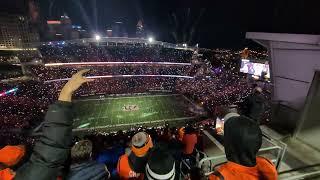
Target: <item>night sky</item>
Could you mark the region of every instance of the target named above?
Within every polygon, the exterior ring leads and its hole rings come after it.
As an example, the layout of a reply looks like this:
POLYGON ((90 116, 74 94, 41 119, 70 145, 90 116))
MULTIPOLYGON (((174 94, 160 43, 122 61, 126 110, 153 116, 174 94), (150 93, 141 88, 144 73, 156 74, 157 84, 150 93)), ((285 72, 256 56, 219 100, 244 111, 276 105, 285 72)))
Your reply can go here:
MULTIPOLYGON (((320 12, 319 10, 320 4, 315 1, 309 0, 221 0, 211 0, 210 3, 201 1, 197 1, 149 0, 37 0, 40 10, 41 20, 55 19, 66 13, 76 25, 81 25, 92 32, 99 31, 104 32, 106 28, 116 21, 121 21, 125 23, 125 27, 130 37, 134 37, 137 20, 142 19, 146 28, 157 40, 177 43, 181 43, 186 42, 190 44, 199 43, 201 47, 216 48, 216 47, 227 48, 241 48, 245 46, 252 45, 252 43, 244 38, 246 31, 293 33, 320 34, 320 12)), ((27 5, 26 0, 1 0, 2 10, 11 11, 25 11, 27 5), (13 4, 19 4, 18 8, 11 9, 13 4)))

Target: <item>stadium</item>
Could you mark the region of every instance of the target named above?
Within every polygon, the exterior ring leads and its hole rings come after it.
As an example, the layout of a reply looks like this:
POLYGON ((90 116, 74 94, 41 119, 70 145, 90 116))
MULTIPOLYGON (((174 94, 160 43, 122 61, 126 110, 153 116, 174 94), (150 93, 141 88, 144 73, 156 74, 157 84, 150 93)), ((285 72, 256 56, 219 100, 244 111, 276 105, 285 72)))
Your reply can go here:
MULTIPOLYGON (((269 80, 270 76, 269 65, 263 61, 267 58, 267 53, 257 53, 253 51, 249 58, 248 51, 212 50, 145 39, 129 38, 110 38, 104 37, 99 39, 93 38, 64 41, 56 41, 34 44, 32 48, 17 51, 16 58, 10 62, 13 70, 8 74, 0 74, 2 89, 0 101, 2 121, 1 132, 1 144, 25 144, 33 146, 43 137, 41 132, 47 125, 48 113, 54 113, 50 109, 61 95, 63 87, 70 81, 76 73, 84 69, 90 69, 84 75, 86 79, 92 81, 85 83, 74 92, 72 99, 72 109, 69 114, 72 118, 72 144, 76 146, 78 142, 89 140, 93 143, 92 158, 98 161, 99 155, 110 149, 116 149, 124 154, 124 149, 132 146, 131 138, 136 134, 142 132, 148 133, 152 139, 154 144, 169 147, 170 151, 185 152, 183 148, 188 140, 183 140, 185 134, 197 135, 197 141, 194 145, 193 154, 184 159, 179 157, 177 172, 180 179, 188 177, 192 171, 192 167, 199 167, 203 172, 204 176, 208 177, 215 171, 214 167, 227 161, 225 154, 223 131, 225 120, 219 117, 227 106, 229 113, 245 113, 247 106, 246 101, 258 91, 263 91, 259 95, 263 100, 264 106, 257 122, 262 124, 262 140, 258 155, 270 159, 277 171, 290 167, 287 163, 282 162, 286 151, 287 145, 280 140, 270 136, 270 130, 265 125, 270 125, 271 113, 271 92, 273 87, 269 80), (251 58, 259 60, 253 61, 247 59, 251 58)), ((117 154, 115 162, 104 162, 109 170, 112 178, 118 177, 117 163, 122 154, 117 154)))
POLYGON ((0 180, 224 180, 320 180, 320 24, 319 1, 211 1, 207 3, 200 1, 84 0, 0 0, 0 180))
MULTIPOLYGON (((123 38, 102 38, 98 40, 93 38, 85 39, 34 44, 34 49, 19 52, 18 56, 23 70, 23 77, 13 79, 7 78, 1 82, 7 85, 8 92, 1 98, 1 102, 9 108, 2 108, 2 113, 12 112, 18 110, 19 114, 4 115, 9 123, 1 127, 8 132, 6 136, 7 143, 22 142, 32 144, 43 125, 43 120, 50 104, 54 103, 58 97, 63 87, 73 74, 83 69, 90 69, 84 76, 93 81, 84 85, 74 93, 72 113, 73 119, 72 131, 74 136, 81 138, 91 136, 93 143, 98 143, 100 135, 113 140, 103 142, 115 145, 118 141, 126 144, 135 132, 144 131, 150 133, 153 139, 158 140, 169 133, 181 138, 178 130, 182 127, 192 127, 198 130, 213 127, 218 126, 215 120, 218 106, 240 105, 250 94, 253 88, 246 81, 246 75, 240 72, 240 52, 236 52, 232 60, 214 57, 213 54, 219 54, 209 50, 155 41, 151 42, 147 39, 123 38), (11 133, 20 132, 13 139, 11 133), (15 106, 14 110, 8 107, 15 106), (30 134, 24 138, 25 133, 30 134), (29 106, 22 105, 24 103, 29 106)), ((208 156, 206 151, 199 147, 202 157, 208 156)), ((206 148, 209 152, 215 148, 206 148)), ((268 119, 268 112, 263 119, 268 119)), ((206 139, 206 144, 213 141, 206 139)), ((268 148, 271 143, 264 145, 268 148)))
MULTIPOLYGON (((8 140, 34 142, 34 137, 26 138, 22 136, 27 132, 37 134, 40 129, 49 105, 55 102, 58 97, 63 86, 75 73, 82 69, 91 69, 84 75, 89 79, 95 80, 84 85, 74 93, 73 108, 73 134, 81 137, 92 134, 118 135, 120 131, 129 135, 142 129, 155 134, 161 134, 167 128, 172 129, 175 134, 180 127, 191 126, 199 128, 211 124, 215 124, 215 112, 217 107, 225 105, 240 105, 251 92, 252 86, 246 82, 246 76, 239 71, 240 65, 240 52, 236 52, 233 60, 220 59, 216 58, 212 63, 213 54, 211 50, 190 47, 145 39, 127 38, 104 38, 98 39, 85 39, 34 44, 34 49, 19 52, 18 56, 21 63, 23 76, 18 80, 18 84, 10 82, 16 80, 8 78, 2 81, 7 87, 8 93, 12 87, 15 94, 7 93, 0 101, 9 108, 3 108, 2 112, 7 114, 6 119, 11 121, 1 128, 7 130, 9 135, 17 131, 22 133, 14 138, 5 138, 8 140), (8 117, 8 112, 19 110, 18 114, 12 113, 8 117), (15 106, 14 110, 8 107, 11 106, 15 106), (156 127, 159 132, 155 133, 156 127), (24 103, 29 106, 22 105, 24 103)), ((268 113, 264 118, 268 119, 268 113)))
MULTIPOLYGON (((28 83, 20 82, 18 87, 17 98, 32 98, 32 101, 42 101, 41 109, 34 102, 34 112, 22 112, 28 114, 23 119, 28 119, 22 128, 35 127, 44 116, 47 106, 56 99, 63 85, 73 74, 82 69, 91 69, 85 77, 95 80, 91 83, 83 86, 76 94, 76 103, 74 131, 82 131, 103 129, 107 132, 120 129, 125 125, 127 129, 138 125, 151 126, 158 125, 184 123, 205 118, 207 114, 213 111, 215 106, 233 102, 241 102, 247 95, 249 87, 242 78, 240 74, 233 79, 226 81, 229 72, 223 73, 222 66, 228 68, 239 62, 223 62, 217 63, 217 67, 213 67, 206 58, 212 53, 204 48, 201 53, 197 48, 181 46, 157 41, 151 42, 147 40, 131 38, 102 38, 98 41, 94 39, 86 39, 35 44, 34 48, 39 50, 22 51, 18 55, 22 66, 25 79, 29 79, 28 83), (217 90, 225 84, 229 84, 229 88, 222 91, 217 90), (215 96, 209 98, 212 87, 216 88, 215 96), (134 110, 127 110, 133 107, 138 108, 134 110), (218 78, 211 78, 214 74, 218 78), (31 88, 36 87, 37 91, 31 88)), ((7 83, 8 89, 10 89, 10 83, 7 83)), ((18 127, 6 127, 14 129, 18 127)))

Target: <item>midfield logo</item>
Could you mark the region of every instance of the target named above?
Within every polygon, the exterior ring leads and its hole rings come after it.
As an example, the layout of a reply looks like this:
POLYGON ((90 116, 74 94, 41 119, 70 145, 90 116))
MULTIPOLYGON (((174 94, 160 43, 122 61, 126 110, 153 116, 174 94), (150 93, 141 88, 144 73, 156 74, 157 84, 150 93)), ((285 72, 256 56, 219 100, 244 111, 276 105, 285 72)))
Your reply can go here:
POLYGON ((123 111, 135 111, 139 110, 139 107, 136 105, 124 105, 122 108, 123 111))

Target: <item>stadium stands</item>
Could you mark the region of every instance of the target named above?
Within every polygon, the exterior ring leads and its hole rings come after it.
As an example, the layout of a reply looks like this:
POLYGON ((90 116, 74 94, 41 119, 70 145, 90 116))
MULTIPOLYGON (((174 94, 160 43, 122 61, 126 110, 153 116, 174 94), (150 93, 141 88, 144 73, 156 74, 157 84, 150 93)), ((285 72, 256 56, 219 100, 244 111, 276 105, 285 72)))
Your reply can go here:
MULTIPOLYGON (((186 160, 190 166, 195 167, 199 157, 205 157, 203 137, 203 129, 214 130, 216 107, 234 104, 239 105, 251 94, 252 86, 236 68, 236 55, 222 57, 218 56, 211 57, 210 53, 203 54, 187 49, 171 48, 159 46, 128 44, 111 45, 103 44, 73 44, 65 43, 52 45, 42 45, 39 49, 41 59, 40 63, 32 63, 35 59, 21 60, 25 75, 33 78, 34 80, 7 86, 6 90, 17 86, 18 90, 15 95, 8 95, 0 98, 0 116, 2 116, 0 129, 7 132, 0 136, 3 144, 21 144, 33 145, 38 142, 37 137, 31 136, 42 132, 42 126, 36 127, 42 123, 46 112, 51 113, 47 107, 56 101, 64 86, 74 73, 85 68, 91 69, 85 76, 93 81, 85 84, 73 94, 75 98, 74 129, 75 134, 73 145, 88 139, 92 144, 92 155, 81 162, 91 166, 91 161, 95 161, 105 164, 113 179, 118 176, 116 168, 119 157, 126 152, 126 148, 131 147, 131 139, 137 132, 145 132, 150 135, 155 146, 150 154, 169 154, 177 161, 174 165, 176 169, 175 176, 180 176, 180 160, 186 160), (192 146, 187 143, 190 131, 186 133, 186 138, 182 137, 178 130, 185 126, 192 127, 192 146), (197 121, 183 121, 179 124, 169 123, 171 120, 192 119, 197 121), (100 130, 96 130, 101 126, 110 126, 111 128, 100 130), (184 146, 188 144, 188 150, 183 154, 184 146), (202 114, 203 109, 208 112, 206 115, 202 114), (119 126, 129 123, 129 126, 119 126), (195 109, 200 111, 189 111, 195 109), (30 130, 37 127, 35 131, 30 130), (159 146, 164 148, 158 150, 159 146), (150 123, 147 127, 146 122, 150 123)), ((159 170, 151 159, 148 163, 150 173, 144 177, 153 176, 159 170)), ((91 147, 90 143, 86 143, 86 148, 91 147)), ((169 162, 173 159, 162 159, 169 162)), ((187 175, 191 170, 187 168, 187 175)), ((77 147, 80 152, 82 147, 77 147)), ((73 164, 72 168, 78 167, 73 164)))

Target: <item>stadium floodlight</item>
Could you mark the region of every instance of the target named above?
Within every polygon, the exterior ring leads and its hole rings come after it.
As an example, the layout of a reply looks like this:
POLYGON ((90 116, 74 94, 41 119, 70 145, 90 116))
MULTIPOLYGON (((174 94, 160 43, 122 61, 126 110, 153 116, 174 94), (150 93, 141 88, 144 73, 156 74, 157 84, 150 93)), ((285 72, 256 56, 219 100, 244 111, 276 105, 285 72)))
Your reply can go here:
POLYGON ((149 37, 148 40, 149 43, 152 43, 154 41, 153 37, 149 37))
POLYGON ((98 42, 101 38, 100 35, 96 34, 95 37, 95 38, 98 42))

